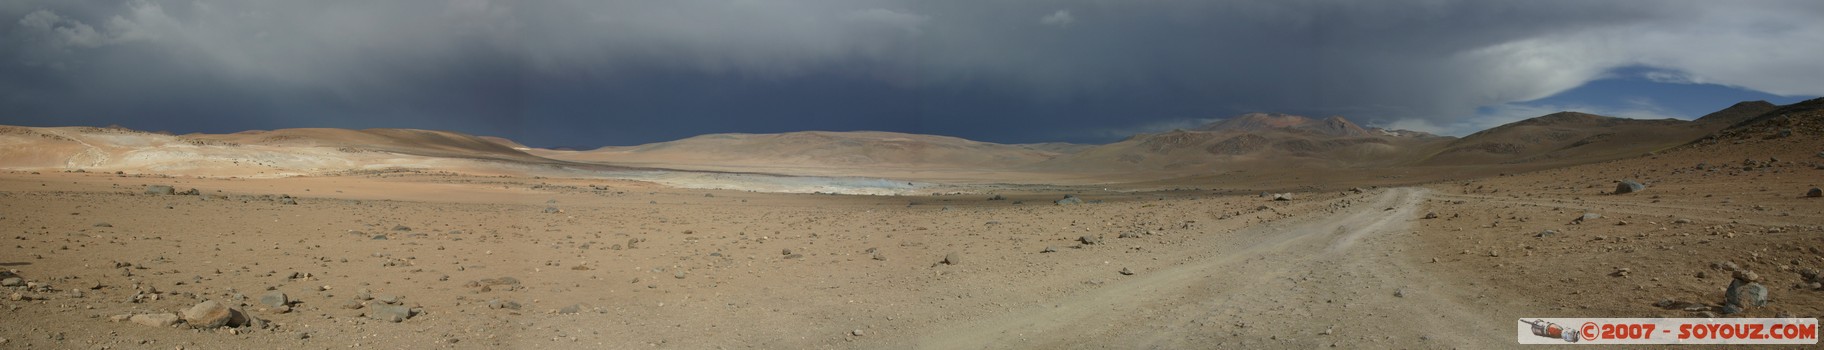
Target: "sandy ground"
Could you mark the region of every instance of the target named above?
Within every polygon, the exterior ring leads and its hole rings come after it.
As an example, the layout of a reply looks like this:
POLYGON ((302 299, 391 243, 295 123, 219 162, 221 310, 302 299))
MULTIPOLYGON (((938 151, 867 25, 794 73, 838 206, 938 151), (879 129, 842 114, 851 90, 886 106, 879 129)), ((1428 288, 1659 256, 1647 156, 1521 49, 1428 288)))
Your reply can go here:
POLYGON ((0 173, 0 264, 27 285, 1 288, 0 347, 11 348, 921 348, 1482 348, 1515 346, 1513 322, 1522 317, 1699 317, 1710 311, 1669 310, 1654 305, 1668 300, 1715 308, 1731 275, 1719 262, 1759 272, 1774 302, 1733 316, 1824 316, 1824 295, 1803 274, 1824 264, 1824 202, 1801 194, 1821 183, 1816 139, 1784 139, 1689 150, 1615 162, 1417 186, 1299 192, 1291 202, 1226 191, 1122 192, 1024 189, 990 201, 986 193, 940 196, 844 196, 680 189, 642 181, 484 176, 423 172, 259 179, 184 178, 83 173, 0 173), (207 300, 224 302, 268 325, 198 330, 110 320, 118 315, 174 313, 207 300), (372 318, 388 301, 420 311, 402 323, 372 318), (1645 193, 1606 195, 1623 178, 1648 182, 1645 193), (148 195, 147 184, 199 189, 200 195, 148 195), (281 308, 259 300, 276 290, 292 300, 281 308), (1068 192, 1091 203, 1053 205, 1068 192), (1589 211, 1602 217, 1569 223, 1589 211))

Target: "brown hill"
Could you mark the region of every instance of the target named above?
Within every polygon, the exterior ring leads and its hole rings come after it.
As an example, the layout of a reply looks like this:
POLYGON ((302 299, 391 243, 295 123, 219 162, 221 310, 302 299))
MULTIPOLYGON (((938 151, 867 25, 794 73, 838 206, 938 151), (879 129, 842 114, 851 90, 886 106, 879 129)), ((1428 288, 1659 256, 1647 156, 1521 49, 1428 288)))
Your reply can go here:
POLYGON ((1248 113, 1216 122, 1197 129, 1199 131, 1226 132, 1254 132, 1281 131, 1305 133, 1333 137, 1358 137, 1373 136, 1369 131, 1339 116, 1318 120, 1296 115, 1271 113, 1248 113))
POLYGON ((1722 110, 1708 114, 1697 119, 1698 122, 1722 124, 1725 125, 1733 125, 1781 107, 1765 101, 1757 101, 1740 102, 1722 110))
POLYGON ((1472 134, 1453 141, 1423 160, 1422 164, 1434 165, 1505 164, 1532 163, 1577 164, 1624 158, 1661 150, 1689 142, 1720 129, 1720 124, 1667 119, 1661 120, 1644 120, 1620 118, 1574 112, 1560 112, 1507 124, 1472 134))
POLYGON ((500 142, 500 138, 489 139, 457 132, 411 129, 374 129, 356 130, 325 128, 298 128, 267 131, 250 131, 220 135, 202 134, 184 135, 188 138, 245 145, 256 145, 290 147, 329 147, 351 152, 384 152, 431 157, 496 159, 539 162, 544 160, 514 148, 512 141, 500 142))

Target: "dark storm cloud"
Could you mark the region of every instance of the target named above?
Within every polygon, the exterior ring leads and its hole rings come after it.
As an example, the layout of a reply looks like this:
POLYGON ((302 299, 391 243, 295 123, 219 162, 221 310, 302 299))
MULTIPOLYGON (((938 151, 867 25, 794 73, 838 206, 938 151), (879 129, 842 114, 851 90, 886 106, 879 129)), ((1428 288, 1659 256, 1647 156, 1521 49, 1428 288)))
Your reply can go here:
POLYGON ((994 141, 1093 140, 1138 127, 1171 125, 1247 111, 1339 114, 1389 125, 1452 132, 1499 121, 1474 118, 1477 108, 1541 98, 1591 81, 1618 67, 1653 66, 1686 79, 1791 95, 1824 95, 1818 58, 1824 56, 1823 6, 1816 2, 1652 2, 1048 1, 201 1, 26 1, 0 5, 0 122, 45 125, 117 123, 136 128, 215 132, 301 126, 435 128, 514 137, 536 145, 592 145, 648 142, 708 132, 870 129, 947 134, 994 141))

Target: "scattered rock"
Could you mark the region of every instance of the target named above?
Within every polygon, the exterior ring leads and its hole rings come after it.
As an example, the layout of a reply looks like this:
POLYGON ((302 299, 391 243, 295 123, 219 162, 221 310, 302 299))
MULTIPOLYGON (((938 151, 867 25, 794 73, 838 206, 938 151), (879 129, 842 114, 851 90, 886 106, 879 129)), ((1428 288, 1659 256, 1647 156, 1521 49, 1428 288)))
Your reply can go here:
POLYGON ((295 198, 286 195, 279 198, 278 202, 283 205, 296 205, 298 204, 295 198))
POLYGON ((1815 198, 1820 197, 1824 197, 1824 189, 1813 187, 1806 192, 1805 196, 1815 198))
POLYGON ((855 329, 849 333, 853 336, 864 336, 865 334, 864 330, 859 329, 855 329))
POLYGON ((1435 219, 1439 218, 1439 215, 1434 211, 1429 211, 1424 215, 1423 219, 1435 219))
POLYGON ((1705 311, 1709 309, 1709 307, 1699 303, 1669 299, 1665 299, 1655 303, 1654 306, 1669 310, 1700 311, 1705 311))
POLYGON ((1065 195, 1062 199, 1054 201, 1054 204, 1060 205, 1073 204, 1082 204, 1083 200, 1079 198, 1074 195, 1065 195))
POLYGON ((1396 289, 1396 290, 1393 295, 1400 298, 1404 298, 1406 293, 1405 292, 1403 288, 1399 288, 1401 289, 1396 289))
POLYGON ((8 277, 0 281, 0 286, 7 287, 16 287, 25 285, 23 279, 16 277, 8 277))
POLYGON ((1558 234, 1559 232, 1555 230, 1548 229, 1540 232, 1535 235, 1535 237, 1541 237, 1539 238, 1547 237, 1558 234))
POLYGON ((1124 232, 1120 234, 1119 233, 1118 238, 1126 239, 1131 238, 1139 238, 1139 235, 1135 233, 1129 232, 1124 232))
POLYGON ((145 194, 158 195, 173 195, 177 192, 175 190, 172 186, 164 185, 148 185, 145 191, 145 194))
POLYGON ((93 227, 97 227, 108 228, 115 227, 109 223, 103 222, 98 222, 93 225, 93 227))
POLYGON ((1092 235, 1086 235, 1079 237, 1078 241, 1086 245, 1092 245, 1099 244, 1099 238, 1092 235))
POLYGON ((558 310, 558 313, 563 314, 576 314, 580 313, 581 309, 579 304, 573 304, 562 308, 558 310))
POLYGON ((1621 267, 1611 273, 1610 276, 1615 277, 1627 277, 1631 272, 1631 268, 1621 267))
POLYGON ((1645 185, 1632 180, 1623 180, 1618 183, 1616 188, 1613 194, 1624 194, 1638 192, 1644 190, 1645 185))
POLYGON ((176 314, 166 313, 159 313, 157 314, 141 314, 130 316, 128 321, 137 324, 156 327, 169 327, 178 323, 181 319, 176 314))
POLYGON ((276 308, 290 305, 290 300, 286 294, 278 291, 272 291, 260 297, 259 302, 265 306, 276 308))
POLYGON ((1133 275, 1136 273, 1126 267, 1123 267, 1119 272, 1120 274, 1125 275, 1133 275))
POLYGON ((1041 251, 1041 253, 1052 253, 1057 251, 1057 249, 1053 246, 1045 246, 1041 251))
POLYGON ((1274 194, 1272 200, 1277 201, 1289 201, 1293 199, 1293 195, 1290 193, 1281 193, 1277 194, 1274 194))
POLYGON ((522 305, 514 301, 497 299, 493 299, 487 302, 490 309, 503 309, 516 310, 521 309, 522 305))
POLYGON ((384 304, 395 305, 401 303, 401 297, 393 295, 381 295, 377 297, 374 300, 384 304))
POLYGON ((544 209, 543 208, 543 213, 558 213, 562 211, 557 208, 553 206, 549 206, 544 209))
POLYGON ((373 319, 394 322, 401 322, 416 315, 413 309, 405 306, 393 305, 371 305, 368 309, 366 316, 373 319))
POLYGON ((1597 213, 1585 213, 1580 216, 1574 219, 1569 223, 1574 224, 1580 224, 1587 221, 1599 219, 1603 216, 1597 213))
POLYGON ((950 252, 945 255, 941 263, 948 265, 956 265, 960 264, 960 258, 957 252, 950 252))
POLYGON ((213 300, 209 300, 195 305, 181 312, 183 320, 192 327, 202 329, 210 329, 225 326, 233 319, 233 310, 219 302, 213 300))
POLYGON ((988 198, 987 200, 991 201, 1006 200, 1004 196, 997 194, 988 198))
POLYGON ((1751 283, 1760 281, 1760 276, 1756 273, 1752 271, 1743 269, 1730 269, 1735 271, 1731 274, 1734 280, 1740 281, 1743 283, 1751 283))

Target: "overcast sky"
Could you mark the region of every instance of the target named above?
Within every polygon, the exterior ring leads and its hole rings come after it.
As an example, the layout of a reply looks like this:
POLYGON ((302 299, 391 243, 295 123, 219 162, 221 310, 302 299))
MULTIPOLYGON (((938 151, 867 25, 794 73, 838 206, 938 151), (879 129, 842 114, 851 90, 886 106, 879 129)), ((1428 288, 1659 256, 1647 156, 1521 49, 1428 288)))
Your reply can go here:
POLYGON ((721 132, 780 132, 806 130, 879 130, 949 135, 994 142, 1107 142, 1135 132, 1159 131, 1255 111, 1344 116, 1360 123, 1460 135, 1514 120, 1567 109, 1622 116, 1691 118, 1746 98, 1788 103, 1824 92, 1824 1, 921 1, 843 0, 490 1, 486 0, 364 1, 212 0, 136 1, 0 0, 0 125, 109 125, 187 133, 299 127, 396 127, 453 130, 512 138, 536 146, 629 145, 721 132))

